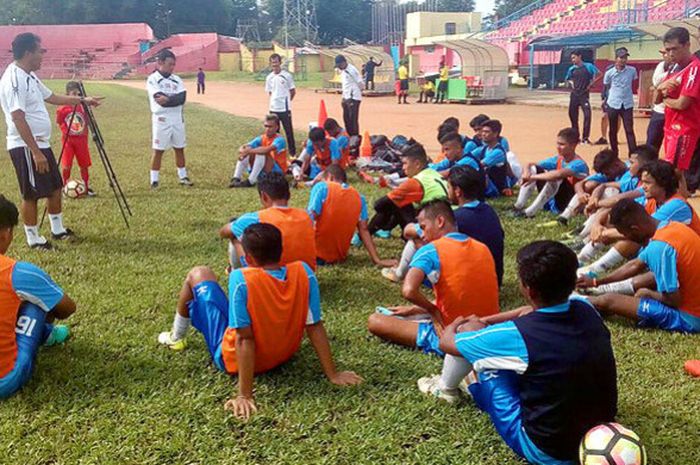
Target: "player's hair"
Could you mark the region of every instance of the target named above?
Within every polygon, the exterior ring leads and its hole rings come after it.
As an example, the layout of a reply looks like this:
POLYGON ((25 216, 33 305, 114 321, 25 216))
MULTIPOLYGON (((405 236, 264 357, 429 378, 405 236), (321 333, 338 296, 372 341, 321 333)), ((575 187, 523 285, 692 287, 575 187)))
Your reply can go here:
POLYGON ((480 126, 490 128, 492 131, 500 135, 500 134, 502 130, 502 123, 498 120, 493 119, 493 120, 490 119, 486 121, 480 126))
POLYGON ((629 230, 631 225, 639 224, 641 219, 646 215, 648 216, 644 206, 633 199, 627 199, 619 200, 613 207, 610 213, 609 221, 614 227, 625 230, 629 230))
POLYGON ((241 238, 241 243, 246 254, 252 256, 255 260, 257 264, 262 266, 279 263, 282 253, 282 236, 280 231, 276 226, 266 223, 257 223, 249 226, 245 229, 241 238))
POLYGON ((472 129, 475 129, 482 126, 484 122, 485 122, 491 119, 487 115, 483 114, 480 114, 471 119, 471 120, 469 124, 472 129))
POLYGON ((282 173, 273 172, 261 174, 261 175, 258 179, 257 187, 260 194, 264 193, 274 200, 290 200, 290 190, 288 181, 282 173))
POLYGON ((276 53, 274 53, 270 55, 269 60, 270 62, 274 60, 276 60, 280 61, 280 63, 282 62, 282 58, 280 54, 276 53))
POLYGON ((313 127, 309 132, 308 138, 313 142, 320 142, 326 139, 326 134, 324 128, 318 127, 313 127))
POLYGON ((5 197, 4 195, 0 194, 0 229, 4 229, 13 228, 18 224, 19 213, 17 208, 15 204, 5 197))
POLYGON ((465 199, 483 199, 485 194, 485 176, 484 172, 476 170, 469 166, 456 166, 449 171, 448 182, 454 188, 460 188, 465 199))
POLYGON ((593 167, 595 171, 599 173, 610 167, 619 160, 619 156, 611 149, 603 149, 595 155, 593 163, 593 167))
POLYGON ((335 119, 331 118, 327 118, 325 122, 324 123, 323 128, 327 131, 329 131, 337 129, 340 127, 338 123, 335 119))
POLYGON ((577 130, 571 127, 562 129, 557 133, 557 137, 565 140, 569 144, 577 144, 579 141, 579 134, 577 130))
POLYGON ((456 221, 454 213, 450 205, 447 201, 440 199, 429 202, 423 205, 419 211, 419 215, 421 212, 425 218, 431 220, 435 220, 439 216, 443 216, 447 222, 454 225, 456 221))
POLYGON ((280 121, 279 117, 275 114, 267 114, 265 117, 265 121, 268 122, 274 122, 277 126, 279 132, 280 125, 280 121))
POLYGON ((543 305, 552 305, 565 302, 575 287, 577 279, 578 260, 576 254, 569 248, 561 243, 549 240, 543 240, 530 243, 519 250, 517 256, 518 276, 523 285, 537 292, 543 305))
POLYGON ((654 147, 647 144, 637 145, 631 153, 636 154, 639 160, 645 162, 645 163, 653 161, 658 160, 658 150, 654 147))
POLYGON ((443 145, 449 142, 455 141, 459 143, 461 147, 462 140, 461 137, 457 132, 453 131, 442 136, 439 141, 440 144, 443 145))
POLYGON ((459 119, 455 117, 449 117, 444 120, 442 124, 447 124, 452 126, 457 130, 459 129, 460 125, 459 119))
POLYGON ((75 81, 67 81, 65 89, 67 94, 68 93, 72 91, 78 91, 79 94, 82 95, 80 91, 80 86, 79 82, 75 81))
POLYGON ((438 134, 437 138, 439 142, 441 140, 443 136, 450 133, 457 132, 457 128, 451 124, 450 124, 443 122, 438 128, 438 134))
POLYGON ((666 32, 663 37, 663 42, 666 43, 675 40, 680 44, 683 45, 687 44, 690 40, 690 36, 689 32, 686 28, 682 27, 673 27, 666 32))
POLYGON ((406 158, 418 161, 425 165, 428 163, 428 157, 423 145, 419 143, 413 139, 410 139, 404 147, 403 147, 399 156, 402 158, 406 158))
POLYGON ((583 53, 583 51, 579 49, 573 49, 570 54, 573 55, 575 55, 579 57, 582 57, 583 53))
POLYGON ((28 53, 36 52, 40 45, 41 41, 39 36, 30 32, 26 32, 17 35, 12 42, 12 52, 15 60, 21 60, 28 53))
POLYGON ((668 196, 674 195, 677 191, 679 186, 679 182, 673 165, 665 160, 657 160, 646 163, 639 171, 640 179, 643 173, 646 173, 654 179, 658 185, 662 187, 668 196))
POLYGON ((336 164, 331 164, 324 170, 325 176, 331 176, 337 180, 343 183, 347 183, 347 175, 344 169, 340 166, 336 164))
POLYGON ((157 57, 157 61, 163 63, 161 62, 165 62, 168 58, 173 58, 171 59, 176 60, 176 57, 172 50, 167 48, 158 52, 157 57))

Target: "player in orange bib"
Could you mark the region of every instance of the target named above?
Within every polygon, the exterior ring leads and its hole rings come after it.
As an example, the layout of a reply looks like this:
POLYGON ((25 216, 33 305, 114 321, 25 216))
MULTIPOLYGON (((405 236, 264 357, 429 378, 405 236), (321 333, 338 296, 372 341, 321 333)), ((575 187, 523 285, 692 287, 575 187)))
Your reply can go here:
POLYGON ((459 316, 476 315, 480 317, 490 316, 499 312, 498 283, 494 259, 486 245, 458 232, 454 214, 449 204, 442 199, 426 204, 419 213, 418 220, 427 244, 418 250, 411 261, 402 289, 403 296, 415 305, 391 308, 377 307, 377 313, 370 315, 368 324, 370 332, 385 340, 410 347, 417 347, 428 353, 444 355, 439 348, 439 336, 443 328, 459 316), (426 279, 432 284, 437 300, 433 303, 420 292, 421 284, 426 279))
POLYGON ((311 191, 307 210, 309 214, 315 221, 315 236, 317 257, 319 264, 330 264, 344 261, 348 255, 353 235, 357 231, 374 264, 380 266, 393 266, 397 264, 396 260, 382 260, 377 253, 376 247, 367 226, 368 216, 368 210, 365 198, 352 187, 347 184, 347 177, 345 171, 338 165, 330 165, 323 173, 323 180, 315 185, 311 191))
POLYGON ((264 118, 264 133, 243 146, 239 150, 239 157, 229 187, 252 187, 257 181, 260 174, 273 172, 286 173, 288 167, 286 139, 279 133, 280 127, 280 121, 278 115, 270 114, 264 118), (242 177, 245 171, 249 171, 249 178, 243 182, 242 177))
POLYGON ((671 331, 690 333, 700 333, 700 251, 700 237, 689 227, 676 221, 659 221, 647 213, 642 205, 630 199, 619 201, 612 211, 610 221, 625 237, 644 246, 637 259, 632 260, 600 280, 581 278, 578 286, 585 287, 596 285, 602 287, 631 279, 634 290, 634 296, 612 293, 590 298, 591 303, 603 312, 612 313, 637 321, 644 326, 649 326, 671 331))
POLYGON ((346 130, 340 126, 336 120, 332 118, 328 118, 325 122, 323 127, 327 134, 338 142, 338 147, 341 153, 340 166, 345 170, 350 164, 350 157, 349 136, 346 130))
POLYGON ((224 407, 237 417, 246 419, 257 410, 253 397, 253 374, 268 371, 288 361, 297 352, 305 331, 318 357, 324 373, 331 383, 338 385, 352 385, 361 383, 363 379, 353 372, 336 370, 326 332, 321 318, 319 285, 313 271, 303 262, 296 261, 283 266, 281 262, 283 238, 279 229, 272 225, 261 223, 248 226, 241 239, 250 267, 233 271, 229 278, 229 300, 217 280, 215 273, 207 267, 196 267, 188 273, 179 296, 172 330, 159 335, 158 342, 175 350, 183 350, 186 346, 186 334, 191 325, 202 333, 215 366, 225 373, 238 376, 239 394, 225 402, 224 407))
POLYGON ((268 223, 277 227, 282 233, 283 251, 280 263, 284 265, 299 260, 303 261, 314 270, 316 266, 316 248, 314 238, 315 234, 312 219, 305 210, 289 207, 290 191, 288 182, 282 173, 274 172, 261 176, 257 185, 261 203, 265 209, 256 212, 246 213, 220 229, 220 237, 231 240, 231 247, 229 247, 230 265, 235 268, 246 265, 245 255, 240 240, 247 227, 253 224, 262 223, 268 223))
POLYGON ((13 240, 13 231, 18 222, 19 213, 16 206, 0 194, 0 398, 6 398, 12 395, 28 382, 32 375, 35 359, 41 345, 48 346, 64 342, 69 336, 68 326, 51 324, 56 319, 64 319, 70 316, 76 309, 75 303, 64 292, 44 271, 32 264, 15 260, 5 255, 13 240))

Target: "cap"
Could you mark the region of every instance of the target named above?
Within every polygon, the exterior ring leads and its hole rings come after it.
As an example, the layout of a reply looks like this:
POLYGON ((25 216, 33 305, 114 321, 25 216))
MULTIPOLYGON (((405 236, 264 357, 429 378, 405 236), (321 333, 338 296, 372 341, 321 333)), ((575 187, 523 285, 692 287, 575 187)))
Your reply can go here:
POLYGON ((630 55, 627 48, 623 47, 622 47, 615 49, 615 54, 616 58, 622 58, 630 56, 630 55))
POLYGON ((344 55, 343 55, 340 54, 335 57, 335 64, 336 66, 342 63, 347 61, 344 55))

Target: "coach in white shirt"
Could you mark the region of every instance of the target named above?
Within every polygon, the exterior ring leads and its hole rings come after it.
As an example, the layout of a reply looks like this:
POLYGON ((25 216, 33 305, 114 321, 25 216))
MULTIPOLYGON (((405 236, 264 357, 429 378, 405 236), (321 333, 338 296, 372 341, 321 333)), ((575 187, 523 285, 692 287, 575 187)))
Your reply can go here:
POLYGON ((291 107, 291 101, 295 98, 296 91, 293 76, 287 71, 282 69, 282 58, 279 54, 275 53, 270 56, 269 62, 272 72, 267 75, 265 86, 266 91, 270 97, 269 111, 273 114, 277 115, 285 132, 289 154, 294 157, 296 156, 296 147, 292 122, 291 107))
POLYGON ((39 233, 37 223, 37 200, 46 197, 52 235, 54 240, 64 240, 73 236, 72 230, 64 228, 62 216, 62 199, 61 194, 62 180, 56 160, 50 146, 51 122, 45 102, 55 105, 78 105, 84 102, 92 106, 98 106, 102 97, 85 97, 56 95, 41 82, 34 72, 41 68, 43 56, 46 50, 41 47, 41 39, 33 33, 22 33, 15 37, 12 43, 14 62, 7 66, 0 80, 0 104, 5 115, 7 130, 7 147, 16 172, 22 198, 21 210, 27 242, 30 247, 46 249, 51 248, 50 243, 39 233))
POLYGON ((337 55, 335 59, 335 66, 339 69, 341 74, 343 119, 346 130, 349 136, 359 135, 359 109, 362 98, 363 81, 361 76, 356 67, 348 63, 346 59, 343 55, 337 55))
MULTIPOLYGON (((658 151, 660 148, 664 138, 665 107, 664 102, 652 105, 651 116, 647 130, 647 135, 646 144, 653 146, 658 151)), ((664 59, 657 66, 654 71, 652 78, 652 94, 656 88, 665 80, 672 65, 670 58, 664 50, 660 50, 664 59)))

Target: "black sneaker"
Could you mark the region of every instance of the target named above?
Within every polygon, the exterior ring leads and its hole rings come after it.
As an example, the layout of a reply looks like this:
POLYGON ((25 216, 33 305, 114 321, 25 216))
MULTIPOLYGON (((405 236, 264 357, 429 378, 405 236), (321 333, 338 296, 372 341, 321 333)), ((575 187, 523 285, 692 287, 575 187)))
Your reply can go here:
POLYGON ((526 215, 524 211, 520 209, 514 208, 513 208, 507 212, 507 216, 511 218, 526 218, 526 215))
POLYGON ((182 179, 181 177, 179 181, 180 185, 191 187, 195 184, 187 177, 183 177, 182 179))
POLYGON ((85 196, 88 197, 95 197, 98 195, 90 188, 88 188, 86 193, 85 196))
POLYGON ((68 240, 74 238, 75 236, 74 232, 70 229, 66 227, 65 231, 59 234, 51 234, 52 239, 57 240, 68 240))
POLYGON ((600 137, 595 143, 595 145, 607 145, 608 143, 607 139, 603 137, 600 137))
POLYGON ((237 186, 241 183, 241 179, 240 178, 232 177, 229 183, 228 187, 230 188, 239 187, 237 186))
POLYGON ((152 181, 150 185, 151 189, 154 190, 159 188, 159 182, 157 181, 152 181))
POLYGON ((230 187, 237 188, 246 188, 253 187, 253 186, 247 178, 246 180, 235 182, 237 183, 232 183, 232 186, 230 187))
POLYGON ((42 250, 52 250, 53 248, 52 244, 47 241, 43 243, 36 243, 30 246, 31 249, 42 250))
POLYGON ((592 145, 592 141, 591 143, 590 139, 586 138, 582 140, 582 144, 587 145, 592 145))
POLYGON ((568 219, 564 217, 560 216, 557 217, 557 222, 563 226, 567 226, 568 224, 568 219))

